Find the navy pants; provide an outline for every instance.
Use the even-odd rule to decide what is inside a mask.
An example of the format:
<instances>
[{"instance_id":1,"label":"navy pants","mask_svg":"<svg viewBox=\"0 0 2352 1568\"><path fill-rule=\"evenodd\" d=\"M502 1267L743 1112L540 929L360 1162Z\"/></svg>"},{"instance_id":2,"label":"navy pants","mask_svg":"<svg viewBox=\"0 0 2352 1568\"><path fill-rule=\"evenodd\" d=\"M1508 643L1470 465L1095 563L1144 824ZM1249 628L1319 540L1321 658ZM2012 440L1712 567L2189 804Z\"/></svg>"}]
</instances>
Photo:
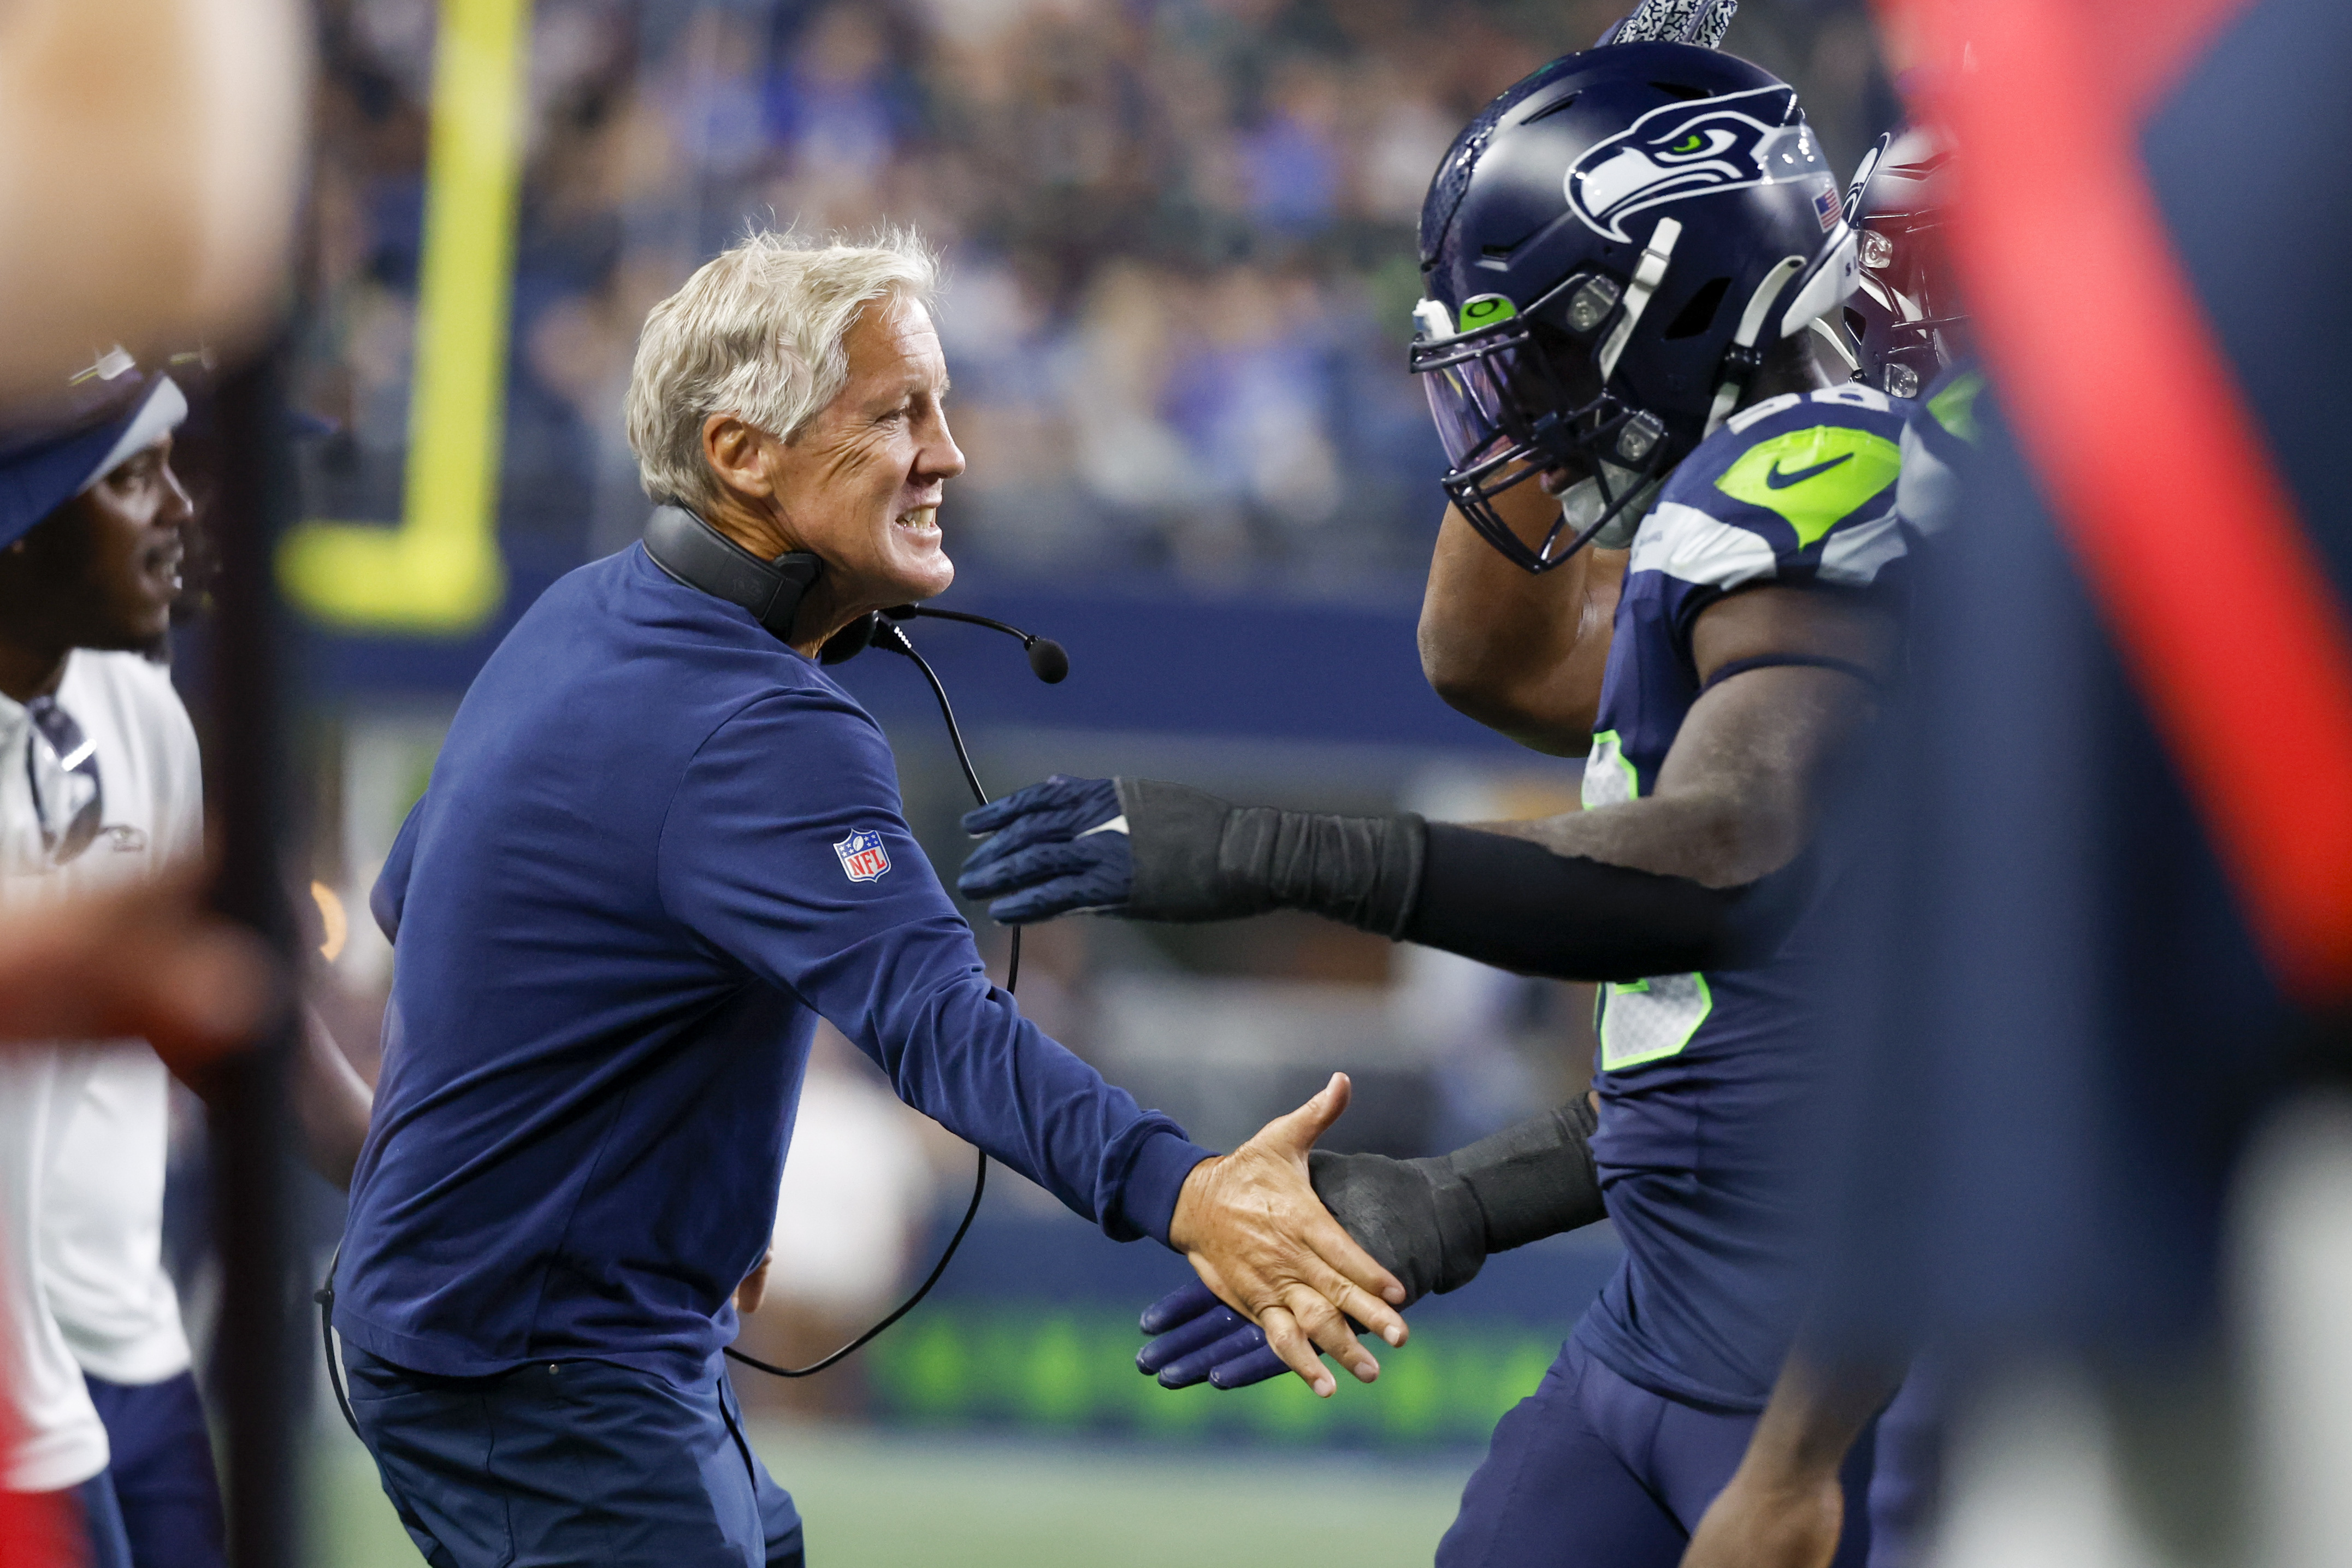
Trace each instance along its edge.
<instances>
[{"instance_id":1,"label":"navy pants","mask_svg":"<svg viewBox=\"0 0 2352 1568\"><path fill-rule=\"evenodd\" d=\"M771 1479L743 1437L739 1409L723 1374L703 1387L681 1388L653 1374L599 1361L536 1363L494 1376L453 1378L412 1372L346 1344L351 1401L364 1441L377 1461L384 1489L421 1552L436 1568L803 1568L802 1524L789 1495Z\"/></svg>"},{"instance_id":2,"label":"navy pants","mask_svg":"<svg viewBox=\"0 0 2352 1568\"><path fill-rule=\"evenodd\" d=\"M1675 1568L1701 1515L1738 1467L1758 1417L1698 1408L1644 1390L1612 1372L1570 1341L1534 1393L1506 1415L1496 1428L1488 1456L1465 1486L1460 1514L1437 1548L1437 1568ZM1849 1458L1844 1477L1847 1519L1833 1568L1861 1568L1869 1551L1866 1512L1874 1441L1867 1433Z\"/></svg>"},{"instance_id":3,"label":"navy pants","mask_svg":"<svg viewBox=\"0 0 2352 1568\"><path fill-rule=\"evenodd\" d=\"M118 1502L131 1568L221 1568L225 1562L225 1531L222 1503L205 1416L193 1374L184 1373L155 1383L125 1385L86 1375L89 1395L107 1431L111 1452L109 1475Z\"/></svg>"}]
</instances>

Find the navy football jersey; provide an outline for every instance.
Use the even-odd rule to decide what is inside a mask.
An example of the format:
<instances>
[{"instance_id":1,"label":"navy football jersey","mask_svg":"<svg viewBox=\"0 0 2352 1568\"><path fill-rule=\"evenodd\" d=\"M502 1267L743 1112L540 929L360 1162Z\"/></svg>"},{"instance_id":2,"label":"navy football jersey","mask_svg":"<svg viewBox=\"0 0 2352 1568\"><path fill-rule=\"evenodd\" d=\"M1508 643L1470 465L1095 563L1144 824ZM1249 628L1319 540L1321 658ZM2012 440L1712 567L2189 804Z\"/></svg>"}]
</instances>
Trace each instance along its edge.
<instances>
[{"instance_id":1,"label":"navy football jersey","mask_svg":"<svg viewBox=\"0 0 2352 1568\"><path fill-rule=\"evenodd\" d=\"M1807 1014L1832 973L1819 895L1772 962L1752 969L1662 976L1601 988L1596 1080L1601 1112L1592 1147L1626 1260L1577 1331L1580 1343L1616 1372L1655 1393L1725 1409L1760 1409L1793 1333L1807 1282L1803 1221L1811 1171L1807 1124L1817 1117L1831 1052ZM1763 581L1864 590L1884 581L1911 549L1895 503L1907 402L1854 384L1766 400L1735 416L1673 472L1633 539L1582 789L1588 810L1646 796L1699 691L1690 640L1698 614L1724 594Z\"/></svg>"}]
</instances>

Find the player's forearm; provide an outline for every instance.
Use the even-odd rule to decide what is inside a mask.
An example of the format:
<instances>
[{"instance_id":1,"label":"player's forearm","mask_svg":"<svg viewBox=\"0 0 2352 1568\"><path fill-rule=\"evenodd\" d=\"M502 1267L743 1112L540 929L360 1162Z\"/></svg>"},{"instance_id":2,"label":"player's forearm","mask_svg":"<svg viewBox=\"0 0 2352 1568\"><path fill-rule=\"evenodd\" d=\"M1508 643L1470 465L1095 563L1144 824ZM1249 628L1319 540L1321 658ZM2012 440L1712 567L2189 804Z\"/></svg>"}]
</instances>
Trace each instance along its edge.
<instances>
[{"instance_id":1,"label":"player's forearm","mask_svg":"<svg viewBox=\"0 0 2352 1568\"><path fill-rule=\"evenodd\" d=\"M1513 1125L1434 1161L1446 1176L1462 1184L1474 1197L1481 1228L1481 1250L1487 1255L1509 1250L1607 1218L1590 1141L1598 1121L1591 1101L1580 1094L1568 1103Z\"/></svg>"},{"instance_id":2,"label":"player's forearm","mask_svg":"<svg viewBox=\"0 0 2352 1568\"><path fill-rule=\"evenodd\" d=\"M1486 1258L1606 1218L1590 1142L1596 1114L1581 1095L1569 1104L1522 1122L1448 1155L1402 1160L1373 1154L1339 1154L1317 1150L1309 1157L1315 1193L1347 1231L1406 1287L1407 1302L1460 1288L1477 1276Z\"/></svg>"},{"instance_id":3,"label":"player's forearm","mask_svg":"<svg viewBox=\"0 0 2352 1568\"><path fill-rule=\"evenodd\" d=\"M1624 564L1623 554L1586 549L1549 573L1532 576L1507 560L1449 508L1433 555L1417 638L1425 676L1448 705L1532 749L1572 757L1588 751ZM1524 514L1521 526L1539 532L1558 512L1558 503L1528 483L1499 498Z\"/></svg>"},{"instance_id":4,"label":"player's forearm","mask_svg":"<svg viewBox=\"0 0 2352 1568\"><path fill-rule=\"evenodd\" d=\"M1287 907L1391 937L1433 946L1523 973L1560 978L1626 980L1696 969L1745 967L1777 951L1806 878L1798 872L1724 888L1550 849L1528 838L1425 821L1415 814L1366 818L1238 806L1185 786L1148 779L1082 779L1055 777L966 816L966 830L987 839L958 876L965 896L988 900L994 918L1017 925L1083 909L1169 923L1229 920Z\"/></svg>"},{"instance_id":5,"label":"player's forearm","mask_svg":"<svg viewBox=\"0 0 2352 1568\"><path fill-rule=\"evenodd\" d=\"M1790 862L1803 848L1806 823L1798 804L1762 780L1741 795L1708 790L1685 795L1654 797L1546 819L1475 823L1481 831L1524 839L1561 856L1578 857L1693 881L1713 889L1750 883Z\"/></svg>"},{"instance_id":6,"label":"player's forearm","mask_svg":"<svg viewBox=\"0 0 2352 1568\"><path fill-rule=\"evenodd\" d=\"M1561 978L1619 980L1749 962L1777 947L1784 913L1778 889L1715 889L1688 879L1557 852L1527 840L1404 816L1367 818L1237 807L1181 786L1124 779L1117 782L1135 862L1129 912L1153 919L1226 919L1283 907L1302 910L1397 939L1430 946L1515 971Z\"/></svg>"}]
</instances>

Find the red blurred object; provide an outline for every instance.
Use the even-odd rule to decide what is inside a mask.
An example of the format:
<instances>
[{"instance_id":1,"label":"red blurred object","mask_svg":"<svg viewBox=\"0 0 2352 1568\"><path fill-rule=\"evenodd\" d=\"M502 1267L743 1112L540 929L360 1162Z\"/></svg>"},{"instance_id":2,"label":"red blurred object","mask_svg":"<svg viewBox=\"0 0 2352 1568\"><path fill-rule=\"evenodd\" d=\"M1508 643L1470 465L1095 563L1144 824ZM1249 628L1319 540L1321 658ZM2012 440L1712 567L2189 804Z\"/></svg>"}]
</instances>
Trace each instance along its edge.
<instances>
[{"instance_id":1,"label":"red blurred object","mask_svg":"<svg viewBox=\"0 0 2352 1568\"><path fill-rule=\"evenodd\" d=\"M0 1491L0 1563L14 1568L79 1568L84 1561L80 1523L76 1500L70 1492L29 1493Z\"/></svg>"},{"instance_id":2,"label":"red blurred object","mask_svg":"<svg viewBox=\"0 0 2352 1568\"><path fill-rule=\"evenodd\" d=\"M6 1568L80 1568L84 1561L84 1536L75 1499L67 1492L18 1492L0 1489L0 1564ZM16 1428L6 1406L0 1404L0 1458L16 1452ZM6 1323L0 1321L0 1343L6 1339Z\"/></svg>"},{"instance_id":3,"label":"red blurred object","mask_svg":"<svg viewBox=\"0 0 2352 1568\"><path fill-rule=\"evenodd\" d=\"M1880 0L1882 11L1908 22L1934 63L1915 111L1948 131L1967 156L1956 165L1950 251L2011 428L2037 476L2172 757L2207 822L2268 960L2286 989L2312 1005L2352 998L2352 618L2336 597L2151 195L2137 142L2145 114L2248 0ZM2268 764L2248 768L2217 740L2243 724L2249 693L2260 693ZM2062 247L2068 273L2097 279L2097 309L2053 280L2053 259Z\"/></svg>"}]
</instances>

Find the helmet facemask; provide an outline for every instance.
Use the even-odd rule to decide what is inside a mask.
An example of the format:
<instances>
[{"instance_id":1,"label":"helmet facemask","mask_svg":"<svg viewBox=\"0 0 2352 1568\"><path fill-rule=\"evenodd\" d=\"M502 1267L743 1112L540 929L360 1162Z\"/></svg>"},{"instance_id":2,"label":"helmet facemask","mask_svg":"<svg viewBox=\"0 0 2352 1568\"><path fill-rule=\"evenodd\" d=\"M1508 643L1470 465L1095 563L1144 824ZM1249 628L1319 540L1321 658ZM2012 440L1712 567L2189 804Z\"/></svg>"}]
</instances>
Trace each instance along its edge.
<instances>
[{"instance_id":1,"label":"helmet facemask","mask_svg":"<svg viewBox=\"0 0 2352 1568\"><path fill-rule=\"evenodd\" d=\"M1948 262L1945 253L1944 212L1951 152L1935 134L1916 127L1888 133L1865 159L1846 195L1846 213L1857 236L1858 285L1843 313L1859 361L1856 378L1898 397L1915 397L1941 372L1970 351L1966 313L1950 296Z\"/></svg>"},{"instance_id":2,"label":"helmet facemask","mask_svg":"<svg viewBox=\"0 0 2352 1568\"><path fill-rule=\"evenodd\" d=\"M1876 364L1865 366L1865 371L1876 370L1881 389L1895 396L1914 397L1945 368L1967 352L1963 338L1967 317L1939 301L1941 214L1933 211L1916 214L1876 214L1864 216L1859 228L1859 294L1876 305L1887 319L1877 325Z\"/></svg>"},{"instance_id":3,"label":"helmet facemask","mask_svg":"<svg viewBox=\"0 0 2352 1568\"><path fill-rule=\"evenodd\" d=\"M1411 369L1421 377L1450 466L1440 484L1456 510L1494 548L1529 573L1548 572L1600 536L1613 544L1637 523L1672 457L1665 422L1609 390L1609 373L1624 333L1601 329L1622 318L1620 285L1602 273L1572 275L1521 315L1501 296L1484 296L1464 303L1465 325L1494 318L1456 335L1440 332L1444 308L1432 300L1416 312L1423 332L1412 348ZM1568 473L1575 481L1560 494L1561 515L1532 547L1513 529L1493 505L1496 497L1551 470Z\"/></svg>"}]
</instances>

